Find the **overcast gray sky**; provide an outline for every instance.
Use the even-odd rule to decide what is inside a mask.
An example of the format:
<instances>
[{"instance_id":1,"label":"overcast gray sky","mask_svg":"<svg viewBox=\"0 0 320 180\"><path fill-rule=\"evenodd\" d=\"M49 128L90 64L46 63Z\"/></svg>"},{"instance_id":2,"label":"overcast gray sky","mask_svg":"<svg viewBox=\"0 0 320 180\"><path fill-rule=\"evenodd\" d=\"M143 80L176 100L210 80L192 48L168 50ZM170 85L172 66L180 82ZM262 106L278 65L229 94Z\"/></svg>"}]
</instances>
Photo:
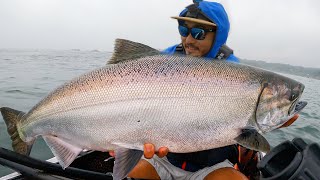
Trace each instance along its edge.
<instances>
[{"instance_id":1,"label":"overcast gray sky","mask_svg":"<svg viewBox=\"0 0 320 180\"><path fill-rule=\"evenodd\" d=\"M63 49L103 50L112 51L115 38L124 38L146 44L155 48L162 49L180 42L176 21L169 18L177 14L193 0L71 0L0 0L0 48ZM320 54L318 49L320 45L320 0L219 0L225 7L229 15L231 23L231 29L228 44L239 58L262 60L270 62L277 62L310 67L320 67Z\"/></svg>"}]
</instances>

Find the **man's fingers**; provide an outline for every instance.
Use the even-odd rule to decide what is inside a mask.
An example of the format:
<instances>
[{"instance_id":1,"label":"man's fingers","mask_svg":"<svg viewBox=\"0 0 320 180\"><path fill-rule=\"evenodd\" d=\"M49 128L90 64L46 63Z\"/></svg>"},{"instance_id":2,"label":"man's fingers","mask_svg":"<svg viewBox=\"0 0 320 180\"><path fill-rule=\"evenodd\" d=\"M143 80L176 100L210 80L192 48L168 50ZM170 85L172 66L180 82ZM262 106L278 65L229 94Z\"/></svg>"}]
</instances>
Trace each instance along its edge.
<instances>
[{"instance_id":1,"label":"man's fingers","mask_svg":"<svg viewBox=\"0 0 320 180\"><path fill-rule=\"evenodd\" d=\"M155 153L155 148L153 144L145 144L144 147L144 157L148 159L151 159Z\"/></svg>"},{"instance_id":2,"label":"man's fingers","mask_svg":"<svg viewBox=\"0 0 320 180\"><path fill-rule=\"evenodd\" d=\"M294 116L284 124L279 128L281 128L290 126L290 125L298 119L299 115L300 114L297 114Z\"/></svg>"},{"instance_id":3,"label":"man's fingers","mask_svg":"<svg viewBox=\"0 0 320 180\"><path fill-rule=\"evenodd\" d=\"M109 151L109 155L113 157L115 157L115 155L114 151Z\"/></svg>"},{"instance_id":4,"label":"man's fingers","mask_svg":"<svg viewBox=\"0 0 320 180\"><path fill-rule=\"evenodd\" d=\"M163 147L159 148L158 152L156 153L155 150L155 146L152 144L148 143L144 145L144 157L148 159L150 159L154 156L155 152L160 158L161 158L167 155L169 151L167 147ZM115 157L115 153L112 149L110 152L109 150L109 155L113 157Z\"/></svg>"},{"instance_id":5,"label":"man's fingers","mask_svg":"<svg viewBox=\"0 0 320 180\"><path fill-rule=\"evenodd\" d=\"M163 157L167 155L169 151L170 150L166 147L160 147L157 153L158 157L162 158Z\"/></svg>"}]
</instances>

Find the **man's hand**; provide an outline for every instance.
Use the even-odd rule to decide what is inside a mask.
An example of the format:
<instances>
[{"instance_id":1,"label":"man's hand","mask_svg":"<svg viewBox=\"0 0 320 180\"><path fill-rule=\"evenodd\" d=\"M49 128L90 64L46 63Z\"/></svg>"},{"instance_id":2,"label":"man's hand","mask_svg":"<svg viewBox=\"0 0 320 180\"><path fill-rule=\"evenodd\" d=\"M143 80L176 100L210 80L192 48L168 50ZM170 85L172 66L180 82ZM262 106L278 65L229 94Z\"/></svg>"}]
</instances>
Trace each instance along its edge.
<instances>
[{"instance_id":1,"label":"man's hand","mask_svg":"<svg viewBox=\"0 0 320 180\"><path fill-rule=\"evenodd\" d=\"M169 151L170 150L166 147L161 147L157 150L159 151L155 151L155 149L154 145L150 143L146 143L145 145L144 143L144 157L147 159L151 159L154 155L155 154L159 157L161 158L167 155ZM109 155L113 157L115 157L116 156L114 152L115 151L109 151Z\"/></svg>"},{"instance_id":2,"label":"man's hand","mask_svg":"<svg viewBox=\"0 0 320 180\"><path fill-rule=\"evenodd\" d=\"M155 154L159 157L161 158L167 155L169 151L170 150L166 147L160 147L157 152L155 152L155 148L153 144L149 143L145 144L144 145L144 157L148 159L151 159L154 155Z\"/></svg>"}]
</instances>

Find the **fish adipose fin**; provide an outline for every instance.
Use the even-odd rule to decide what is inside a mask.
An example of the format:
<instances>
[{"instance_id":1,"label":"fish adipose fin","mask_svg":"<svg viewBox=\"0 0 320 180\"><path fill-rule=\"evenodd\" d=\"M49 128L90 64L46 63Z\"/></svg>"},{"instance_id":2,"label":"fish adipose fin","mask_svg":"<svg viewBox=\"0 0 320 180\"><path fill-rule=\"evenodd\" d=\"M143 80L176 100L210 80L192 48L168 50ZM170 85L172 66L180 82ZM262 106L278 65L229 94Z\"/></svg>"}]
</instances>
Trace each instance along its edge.
<instances>
[{"instance_id":1,"label":"fish adipose fin","mask_svg":"<svg viewBox=\"0 0 320 180\"><path fill-rule=\"evenodd\" d=\"M270 146L267 140L253 128L246 128L241 130L242 133L237 137L234 139L238 142L237 143L243 146L252 150L260 151L265 152L269 152L270 150Z\"/></svg>"},{"instance_id":2,"label":"fish adipose fin","mask_svg":"<svg viewBox=\"0 0 320 180\"><path fill-rule=\"evenodd\" d=\"M143 151L139 150L122 148L119 148L115 150L115 161L113 169L113 179L118 180L120 180L126 178L130 171L137 165L141 158L143 154Z\"/></svg>"},{"instance_id":3,"label":"fish adipose fin","mask_svg":"<svg viewBox=\"0 0 320 180\"><path fill-rule=\"evenodd\" d=\"M76 158L82 150L82 148L77 147L62 140L57 137L53 136L43 136L44 139L47 144L53 153L56 158L58 159L59 163L63 168L64 169L70 165Z\"/></svg>"},{"instance_id":4,"label":"fish adipose fin","mask_svg":"<svg viewBox=\"0 0 320 180\"><path fill-rule=\"evenodd\" d=\"M15 110L7 107L2 107L0 110L7 127L7 130L11 138L12 142L12 147L14 151L20 154L27 155L29 155L31 151L34 140L31 140L33 141L27 143L22 140L18 132L17 125L17 123L21 121L22 117L25 113L20 111Z\"/></svg>"},{"instance_id":5,"label":"fish adipose fin","mask_svg":"<svg viewBox=\"0 0 320 180\"><path fill-rule=\"evenodd\" d=\"M115 45L113 54L110 60L106 62L108 63L106 64L116 64L120 62L123 62L128 60L132 60L148 56L160 55L160 51L157 50L146 45L139 43L123 39L116 39L115 41Z\"/></svg>"}]
</instances>

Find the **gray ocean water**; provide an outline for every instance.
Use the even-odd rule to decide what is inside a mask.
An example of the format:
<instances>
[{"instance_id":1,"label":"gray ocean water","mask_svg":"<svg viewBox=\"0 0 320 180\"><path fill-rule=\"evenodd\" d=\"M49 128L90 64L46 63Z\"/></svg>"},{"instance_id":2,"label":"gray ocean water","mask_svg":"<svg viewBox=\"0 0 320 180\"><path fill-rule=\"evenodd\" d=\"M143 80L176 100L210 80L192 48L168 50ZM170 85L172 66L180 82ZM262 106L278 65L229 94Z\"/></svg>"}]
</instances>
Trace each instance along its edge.
<instances>
[{"instance_id":1,"label":"gray ocean water","mask_svg":"<svg viewBox=\"0 0 320 180\"><path fill-rule=\"evenodd\" d=\"M8 50L0 49L0 107L7 106L18 110L27 112L39 101L57 86L79 75L94 69L105 65L106 61L111 54L107 52L71 50L62 51L48 50ZM272 147L286 140L291 140L296 137L301 137L309 143L313 142L320 143L320 80L291 75L285 75L302 82L306 86L303 97L309 103L305 109L301 112L300 117L294 124L287 128L276 130L265 135ZM31 156L41 159L50 159L53 155L42 139L38 139L35 144L32 151ZM7 133L6 127L1 116L0 119L0 146L11 150L11 140ZM13 171L0 165L0 177Z\"/></svg>"}]
</instances>

